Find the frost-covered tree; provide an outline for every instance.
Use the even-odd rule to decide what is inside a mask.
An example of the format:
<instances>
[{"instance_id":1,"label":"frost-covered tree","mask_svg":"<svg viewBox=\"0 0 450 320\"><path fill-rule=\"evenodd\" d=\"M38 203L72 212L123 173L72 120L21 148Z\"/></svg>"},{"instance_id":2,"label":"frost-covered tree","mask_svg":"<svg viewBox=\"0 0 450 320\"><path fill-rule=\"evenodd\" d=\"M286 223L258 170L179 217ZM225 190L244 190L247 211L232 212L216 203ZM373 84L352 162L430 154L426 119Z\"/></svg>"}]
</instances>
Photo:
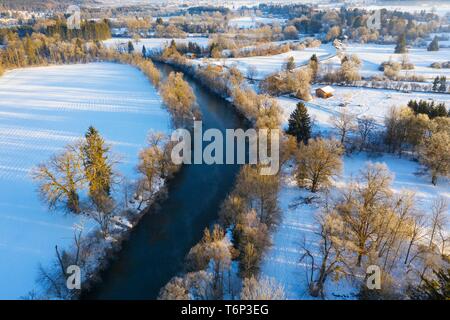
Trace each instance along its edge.
<instances>
[{"instance_id":1,"label":"frost-covered tree","mask_svg":"<svg viewBox=\"0 0 450 320\"><path fill-rule=\"evenodd\" d=\"M279 180L277 175L261 175L258 167L253 167L249 165L245 165L238 176L237 184L238 194L246 199L250 205L250 209L254 209L259 219L269 227L273 226L278 222L280 211L278 206L277 195L279 188Z\"/></svg>"},{"instance_id":2,"label":"frost-covered tree","mask_svg":"<svg viewBox=\"0 0 450 320\"><path fill-rule=\"evenodd\" d=\"M74 149L69 147L60 154L52 157L47 163L43 163L36 168L33 173L33 178L39 185L39 191L42 197L48 205L50 209L55 209L61 206L65 207L70 212L81 213L79 194L84 184L85 180L82 167L82 161Z\"/></svg>"},{"instance_id":3,"label":"frost-covered tree","mask_svg":"<svg viewBox=\"0 0 450 320\"><path fill-rule=\"evenodd\" d=\"M357 133L359 137L359 150L361 151L368 146L368 144L377 126L375 119L371 117L365 116L362 117L357 119Z\"/></svg>"},{"instance_id":4,"label":"frost-covered tree","mask_svg":"<svg viewBox=\"0 0 450 320\"><path fill-rule=\"evenodd\" d=\"M298 31L295 26L293 26L291 25L284 28L283 32L285 39L290 40L294 40L298 39Z\"/></svg>"},{"instance_id":5,"label":"frost-covered tree","mask_svg":"<svg viewBox=\"0 0 450 320\"><path fill-rule=\"evenodd\" d=\"M276 280L272 278L264 277L258 279L253 276L252 277L244 279L243 284L241 295L241 300L285 300L286 298L283 286L276 282Z\"/></svg>"},{"instance_id":6,"label":"frost-covered tree","mask_svg":"<svg viewBox=\"0 0 450 320\"><path fill-rule=\"evenodd\" d=\"M179 166L173 164L171 160L170 155L172 144L167 136L161 133L150 133L148 137L148 146L139 153L139 163L137 169L141 176L138 182L135 196L139 203L139 210L144 203L149 204L154 201L163 184L166 179L170 179L177 170L178 170Z\"/></svg>"},{"instance_id":7,"label":"frost-covered tree","mask_svg":"<svg viewBox=\"0 0 450 320\"><path fill-rule=\"evenodd\" d=\"M446 92L447 90L447 81L446 76L441 76L439 80L439 86L438 91L441 92Z\"/></svg>"},{"instance_id":8,"label":"frost-covered tree","mask_svg":"<svg viewBox=\"0 0 450 320\"><path fill-rule=\"evenodd\" d=\"M172 119L175 127L190 127L195 118L199 121L199 115L196 106L196 98L192 89L184 79L182 73L171 72L165 82L160 87L160 93L166 107L172 115Z\"/></svg>"},{"instance_id":9,"label":"frost-covered tree","mask_svg":"<svg viewBox=\"0 0 450 320\"><path fill-rule=\"evenodd\" d=\"M436 76L433 82L432 89L434 91L438 91L439 87L439 80L440 80L439 76Z\"/></svg>"},{"instance_id":10,"label":"frost-covered tree","mask_svg":"<svg viewBox=\"0 0 450 320\"><path fill-rule=\"evenodd\" d=\"M338 141L318 138L316 139L310 139L308 145L301 144L297 156L297 166L295 174L299 185L302 186L308 186L312 192L317 192L319 188L329 186L331 182L331 178L339 174L342 169L342 160L341 158L343 151L342 145Z\"/></svg>"},{"instance_id":11,"label":"frost-covered tree","mask_svg":"<svg viewBox=\"0 0 450 320\"><path fill-rule=\"evenodd\" d=\"M431 175L431 181L433 185L437 184L438 177L448 177L450 174L450 136L448 132L442 131L433 134L428 138L424 139L422 144L419 150L419 159L421 163L427 167Z\"/></svg>"},{"instance_id":12,"label":"frost-covered tree","mask_svg":"<svg viewBox=\"0 0 450 320\"><path fill-rule=\"evenodd\" d=\"M397 43L395 49L395 53L397 53L402 54L407 52L406 41L406 34L404 33L398 37Z\"/></svg>"},{"instance_id":13,"label":"frost-covered tree","mask_svg":"<svg viewBox=\"0 0 450 320\"><path fill-rule=\"evenodd\" d=\"M285 66L284 65L285 70L289 72L295 69L296 68L296 64L293 56L291 56L286 59Z\"/></svg>"},{"instance_id":14,"label":"frost-covered tree","mask_svg":"<svg viewBox=\"0 0 450 320\"><path fill-rule=\"evenodd\" d=\"M132 42L133 41L128 41L127 48L128 53L130 54L134 52L134 46Z\"/></svg>"},{"instance_id":15,"label":"frost-covered tree","mask_svg":"<svg viewBox=\"0 0 450 320\"><path fill-rule=\"evenodd\" d=\"M186 289L186 284L183 278L178 277L174 277L161 289L158 298L158 300L189 300L189 293L187 287Z\"/></svg>"},{"instance_id":16,"label":"frost-covered tree","mask_svg":"<svg viewBox=\"0 0 450 320\"><path fill-rule=\"evenodd\" d=\"M439 43L438 38L436 35L428 46L427 49L429 51L439 51Z\"/></svg>"},{"instance_id":17,"label":"frost-covered tree","mask_svg":"<svg viewBox=\"0 0 450 320\"><path fill-rule=\"evenodd\" d=\"M319 72L319 61L316 55L317 54L313 54L310 59L309 63L309 67L311 70L311 78L312 82L315 82L317 79Z\"/></svg>"},{"instance_id":18,"label":"frost-covered tree","mask_svg":"<svg viewBox=\"0 0 450 320\"><path fill-rule=\"evenodd\" d=\"M343 226L334 212L326 204L323 212L316 217L318 229L315 233L317 237L315 244L318 249L318 253L314 252L304 243L302 249L304 253L299 260L308 265L307 270L308 289L311 296L325 298L325 293L324 289L327 280L331 277L337 280L342 269L343 256L346 249L345 242L342 241L344 232Z\"/></svg>"},{"instance_id":19,"label":"frost-covered tree","mask_svg":"<svg viewBox=\"0 0 450 320\"><path fill-rule=\"evenodd\" d=\"M288 121L289 125L286 132L291 135L296 137L297 142L303 142L305 145L311 137L311 120L306 107L305 107L304 103L300 102L296 105L296 109L292 113Z\"/></svg>"}]
</instances>

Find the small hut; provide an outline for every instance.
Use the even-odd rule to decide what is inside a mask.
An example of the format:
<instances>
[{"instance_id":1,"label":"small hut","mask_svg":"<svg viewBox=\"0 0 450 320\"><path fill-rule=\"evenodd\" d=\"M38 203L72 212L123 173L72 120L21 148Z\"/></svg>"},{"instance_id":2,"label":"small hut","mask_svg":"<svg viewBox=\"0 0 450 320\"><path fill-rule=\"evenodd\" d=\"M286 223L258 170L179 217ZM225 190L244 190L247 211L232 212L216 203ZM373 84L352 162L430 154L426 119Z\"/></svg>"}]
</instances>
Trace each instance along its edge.
<instances>
[{"instance_id":1,"label":"small hut","mask_svg":"<svg viewBox=\"0 0 450 320\"><path fill-rule=\"evenodd\" d=\"M332 97L335 90L331 87L330 86L326 86L324 87L323 87L316 89L316 96L324 99Z\"/></svg>"}]
</instances>

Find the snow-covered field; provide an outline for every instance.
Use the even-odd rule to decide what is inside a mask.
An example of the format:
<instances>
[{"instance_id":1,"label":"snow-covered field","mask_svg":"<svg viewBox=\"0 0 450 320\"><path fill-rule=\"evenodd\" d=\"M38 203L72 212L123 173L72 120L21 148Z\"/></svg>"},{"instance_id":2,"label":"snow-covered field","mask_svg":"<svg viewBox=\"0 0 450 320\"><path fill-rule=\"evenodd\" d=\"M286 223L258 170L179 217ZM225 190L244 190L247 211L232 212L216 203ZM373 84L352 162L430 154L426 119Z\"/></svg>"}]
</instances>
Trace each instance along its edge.
<instances>
[{"instance_id":1,"label":"snow-covered field","mask_svg":"<svg viewBox=\"0 0 450 320\"><path fill-rule=\"evenodd\" d=\"M248 29L255 28L261 25L266 24L272 24L276 23L280 25L284 24L286 20L285 19L273 18L262 17L250 16L244 16L246 17L241 17L230 19L229 23L229 26L236 28L243 29Z\"/></svg>"},{"instance_id":2,"label":"snow-covered field","mask_svg":"<svg viewBox=\"0 0 450 320\"><path fill-rule=\"evenodd\" d=\"M34 287L39 263L46 264L55 256L54 245L65 246L72 242L74 224L82 222L80 218L58 212L50 212L39 200L35 185L30 176L30 169L48 158L67 144L81 137L90 125L95 126L111 145L113 151L121 154L121 163L117 168L128 178L134 178L138 152L145 144L147 135L149 130L167 131L169 127L169 118L156 91L143 74L133 67L110 63L93 63L84 65L56 66L21 69L8 72L0 79L0 281L0 299L14 299L26 294Z\"/></svg>"},{"instance_id":3,"label":"snow-covered field","mask_svg":"<svg viewBox=\"0 0 450 320\"><path fill-rule=\"evenodd\" d=\"M362 62L362 66L360 72L361 76L368 77L378 74L384 73L378 69L381 63L390 60L396 62L400 62L403 56L402 54L395 54L395 45L360 44L354 43L349 43L346 48L345 52L350 55L356 54ZM401 71L401 74L416 75L424 76L428 80L432 80L434 77L444 75L450 78L450 69L434 69L429 66L434 62L445 62L450 60L450 48L442 48L438 51L434 52L430 52L425 48L410 48L407 55L409 60L416 67L412 70L407 70ZM335 57L326 62L336 68L340 67L340 61L338 57Z\"/></svg>"},{"instance_id":4,"label":"snow-covered field","mask_svg":"<svg viewBox=\"0 0 450 320\"><path fill-rule=\"evenodd\" d=\"M247 73L249 66L255 67L257 74L255 79L259 80L272 73L279 72L283 67L287 59L292 56L298 66L304 65L311 58L312 54L316 54L320 61L322 69L326 71L326 68L340 68L341 64L340 58L336 54L335 48L330 44L324 44L317 48L308 48L298 51L292 51L276 55L268 56L261 56L238 58L208 59L210 62L227 66L236 65L242 73ZM363 44L353 43L349 43L344 46L346 55L357 55L362 63L360 73L362 77L367 78L377 75L383 75L383 72L379 70L381 63L388 61L401 62L403 58L404 54L395 54L395 45ZM450 69L434 69L429 66L436 61L440 63L450 61L450 48L447 47L435 52L430 52L425 48L410 48L407 55L408 61L414 64L415 68L411 70L401 70L399 74L411 76L415 75L424 77L426 81L430 82L437 76L445 76L450 79Z\"/></svg>"},{"instance_id":5,"label":"snow-covered field","mask_svg":"<svg viewBox=\"0 0 450 320\"><path fill-rule=\"evenodd\" d=\"M130 38L111 38L102 42L107 46L112 48L121 47L127 48L128 42L132 41L134 47L136 52L141 52L144 44L147 50L163 48L168 45L169 45L172 39L164 38L143 38L136 42ZM187 44L191 42L197 43L199 46L206 47L208 44L209 39L205 37L186 37L188 38L178 39L179 38L173 39L177 43L183 43Z\"/></svg>"},{"instance_id":6,"label":"snow-covered field","mask_svg":"<svg viewBox=\"0 0 450 320\"><path fill-rule=\"evenodd\" d=\"M450 107L450 95L446 94L424 93L418 92L410 93L406 93L393 90L347 87L334 86L335 91L334 96L328 99L317 98L313 93L313 100L305 103L311 116L323 131L329 128L329 120L331 116L340 112L343 108L342 104L346 104L349 111L357 116L369 116L374 118L379 124L383 124L384 117L392 106L400 107L405 106L411 100L434 100L437 104L442 102ZM283 111L283 118L286 124L290 114L294 111L297 101L299 100L287 97L281 97L277 99ZM312 91L318 86L313 86Z\"/></svg>"},{"instance_id":7,"label":"snow-covered field","mask_svg":"<svg viewBox=\"0 0 450 320\"><path fill-rule=\"evenodd\" d=\"M222 65L231 66L235 65L242 73L246 74L250 66L254 68L257 72L257 75L253 78L260 80L272 73L278 72L282 70L288 58L293 56L297 66L300 66L308 62L308 61L314 53L321 60L325 60L331 57L335 54L335 48L331 45L323 45L316 48L307 48L301 51L296 50L276 55L268 56L261 56L238 58L218 59L208 59L209 62Z\"/></svg>"}]
</instances>

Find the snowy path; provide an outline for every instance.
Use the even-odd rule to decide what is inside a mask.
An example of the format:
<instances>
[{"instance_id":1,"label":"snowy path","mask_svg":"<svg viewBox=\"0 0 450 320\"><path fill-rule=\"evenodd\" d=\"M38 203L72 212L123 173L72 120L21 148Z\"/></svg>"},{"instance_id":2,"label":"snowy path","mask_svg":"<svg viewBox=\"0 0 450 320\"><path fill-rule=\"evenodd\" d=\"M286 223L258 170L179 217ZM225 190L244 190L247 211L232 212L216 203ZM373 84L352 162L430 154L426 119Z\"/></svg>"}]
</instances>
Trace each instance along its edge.
<instances>
[{"instance_id":1,"label":"snowy path","mask_svg":"<svg viewBox=\"0 0 450 320\"><path fill-rule=\"evenodd\" d=\"M167 131L169 123L169 116L161 107L160 98L143 74L136 69L129 66L109 63L93 63L95 64L43 67L16 70L6 73L0 80L0 275L0 299L15 298L26 294L33 288L39 263L47 264L54 256L54 245L64 246L70 243L73 235L72 226L76 223L80 223L80 218L58 212L50 213L39 200L36 191L36 186L30 178L30 170L39 163L46 160L65 145L81 137L89 125L94 125L112 146L114 152L120 153L122 162L118 169L128 178L134 178L138 151L144 146L147 134L150 129Z\"/></svg>"}]
</instances>

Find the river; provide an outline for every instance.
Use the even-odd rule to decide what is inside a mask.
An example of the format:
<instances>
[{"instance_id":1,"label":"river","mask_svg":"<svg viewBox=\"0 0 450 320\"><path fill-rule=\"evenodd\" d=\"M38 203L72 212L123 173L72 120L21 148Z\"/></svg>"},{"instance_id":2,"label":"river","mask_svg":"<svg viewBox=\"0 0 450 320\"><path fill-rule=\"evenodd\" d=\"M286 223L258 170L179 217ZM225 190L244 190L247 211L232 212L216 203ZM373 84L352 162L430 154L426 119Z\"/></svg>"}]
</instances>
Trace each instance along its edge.
<instances>
[{"instance_id":1,"label":"river","mask_svg":"<svg viewBox=\"0 0 450 320\"><path fill-rule=\"evenodd\" d=\"M240 165L203 165L184 165L181 170L169 184L168 197L160 204L158 209L152 209L143 216L139 223L131 233L129 239L124 242L121 251L116 254L108 268L100 274L102 279L91 291L84 294L83 299L156 299L161 288L174 276L182 272L184 259L190 248L201 239L205 227L209 227L217 221L220 205L232 188ZM214 128L221 130L224 134L225 129L240 128L246 128L245 121L240 117L229 103L200 85L192 78L185 76L196 96L199 107L202 113L203 129ZM174 69L168 65L156 64L164 78Z\"/></svg>"}]
</instances>

